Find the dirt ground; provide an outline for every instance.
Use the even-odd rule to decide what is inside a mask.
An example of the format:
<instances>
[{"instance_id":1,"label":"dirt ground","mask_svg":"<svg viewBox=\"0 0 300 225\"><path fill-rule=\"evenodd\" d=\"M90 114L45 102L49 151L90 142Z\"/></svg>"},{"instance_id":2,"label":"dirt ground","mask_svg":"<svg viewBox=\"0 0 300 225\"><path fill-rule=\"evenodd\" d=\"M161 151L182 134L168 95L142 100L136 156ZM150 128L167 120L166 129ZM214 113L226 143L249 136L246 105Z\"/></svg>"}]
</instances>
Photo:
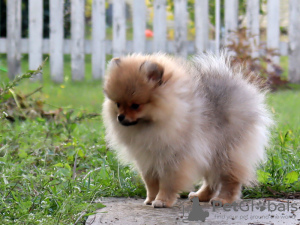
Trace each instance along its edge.
<instances>
[{"instance_id":1,"label":"dirt ground","mask_svg":"<svg viewBox=\"0 0 300 225\"><path fill-rule=\"evenodd\" d=\"M300 200L282 199L269 199L241 200L233 205L229 205L222 207L213 206L208 203L194 203L187 199L179 199L174 207L170 208L154 208L150 206L143 205L143 199L125 198L103 198L101 199L97 200L107 206L97 211L96 215L90 215L85 225L114 224L130 225L133 224L155 224L159 225L164 224L242 224L256 225L273 224L287 224L289 225L300 224Z\"/></svg>"}]
</instances>

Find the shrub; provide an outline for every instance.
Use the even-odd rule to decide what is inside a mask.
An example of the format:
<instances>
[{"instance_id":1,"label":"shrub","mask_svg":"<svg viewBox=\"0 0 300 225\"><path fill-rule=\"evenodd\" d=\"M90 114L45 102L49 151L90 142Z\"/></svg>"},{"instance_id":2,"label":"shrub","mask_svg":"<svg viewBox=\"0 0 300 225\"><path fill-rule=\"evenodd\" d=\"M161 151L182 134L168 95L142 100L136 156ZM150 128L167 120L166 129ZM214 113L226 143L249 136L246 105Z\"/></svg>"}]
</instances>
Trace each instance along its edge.
<instances>
[{"instance_id":1,"label":"shrub","mask_svg":"<svg viewBox=\"0 0 300 225\"><path fill-rule=\"evenodd\" d=\"M286 87L287 81L281 78L283 70L281 66L275 63L272 58L275 56L279 56L277 49L273 49L267 48L266 43L261 43L253 48L249 40L250 39L255 37L255 35L249 35L249 34L246 28L241 28L233 32L233 35L229 39L229 44L225 47L231 52L233 52L232 57L232 64L243 64L246 72L244 76L250 76L250 79L258 79L262 87L263 86L268 86L271 90L275 90L281 87ZM252 56L254 48L259 52L258 56L254 57ZM259 77L256 77L258 73Z\"/></svg>"}]
</instances>

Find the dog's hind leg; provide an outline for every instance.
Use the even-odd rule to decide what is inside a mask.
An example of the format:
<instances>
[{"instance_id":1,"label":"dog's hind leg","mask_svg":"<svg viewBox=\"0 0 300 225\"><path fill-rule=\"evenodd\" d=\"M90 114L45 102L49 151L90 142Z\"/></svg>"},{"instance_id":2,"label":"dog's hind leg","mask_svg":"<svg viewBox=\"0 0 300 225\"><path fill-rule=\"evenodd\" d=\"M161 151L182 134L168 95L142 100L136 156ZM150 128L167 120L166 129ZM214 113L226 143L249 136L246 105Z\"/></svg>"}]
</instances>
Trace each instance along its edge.
<instances>
[{"instance_id":1,"label":"dog's hind leg","mask_svg":"<svg viewBox=\"0 0 300 225\"><path fill-rule=\"evenodd\" d=\"M231 203L238 199L239 199L241 192L241 182L233 176L231 175L221 175L220 180L221 184L221 188L219 193L218 196L215 197L211 199L211 204L219 205L219 204L223 205L226 203ZM219 201L214 203L213 202L213 201Z\"/></svg>"},{"instance_id":2,"label":"dog's hind leg","mask_svg":"<svg viewBox=\"0 0 300 225\"><path fill-rule=\"evenodd\" d=\"M217 190L215 188L208 184L208 183L205 179L200 189L196 192L190 192L189 195L189 199L191 199L195 197L198 197L199 201L202 202L206 202L210 201L210 200L215 194Z\"/></svg>"}]
</instances>

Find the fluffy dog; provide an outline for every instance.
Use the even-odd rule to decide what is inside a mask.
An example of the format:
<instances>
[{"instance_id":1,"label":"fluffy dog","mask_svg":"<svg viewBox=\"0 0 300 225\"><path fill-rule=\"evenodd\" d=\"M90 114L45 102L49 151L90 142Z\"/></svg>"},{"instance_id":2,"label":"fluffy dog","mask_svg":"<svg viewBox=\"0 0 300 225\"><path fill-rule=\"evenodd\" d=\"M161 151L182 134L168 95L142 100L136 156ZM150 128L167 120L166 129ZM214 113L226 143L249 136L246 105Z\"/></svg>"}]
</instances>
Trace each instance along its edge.
<instances>
[{"instance_id":1,"label":"fluffy dog","mask_svg":"<svg viewBox=\"0 0 300 225\"><path fill-rule=\"evenodd\" d=\"M115 58L109 63L104 85L104 90L106 97L103 107L103 117L106 130L106 136L109 147L115 149L120 160L125 163L132 163L141 174L146 186L147 192L146 204L151 204L155 207L171 207L176 201L178 191L189 190L196 181L203 179L203 184L199 191L190 193L189 198L198 197L200 201L218 201L222 203L230 203L238 199L241 193L241 185L248 185L255 181L255 168L264 155L264 150L268 142L269 130L272 120L265 102L265 91L261 90L257 84L244 78L242 69L230 66L230 58L223 52L219 58L210 53L196 56L190 61L162 54L144 55L135 54L120 58Z\"/></svg>"}]
</instances>

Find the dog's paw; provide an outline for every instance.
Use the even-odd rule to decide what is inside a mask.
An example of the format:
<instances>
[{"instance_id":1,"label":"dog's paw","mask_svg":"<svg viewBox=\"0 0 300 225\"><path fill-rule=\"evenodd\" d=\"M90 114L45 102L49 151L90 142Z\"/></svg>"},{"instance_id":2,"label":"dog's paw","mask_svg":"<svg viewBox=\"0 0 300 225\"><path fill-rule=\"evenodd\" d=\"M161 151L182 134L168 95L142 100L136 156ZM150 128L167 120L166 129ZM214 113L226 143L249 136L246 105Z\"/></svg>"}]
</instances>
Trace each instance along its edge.
<instances>
[{"instance_id":1,"label":"dog's paw","mask_svg":"<svg viewBox=\"0 0 300 225\"><path fill-rule=\"evenodd\" d=\"M188 197L191 201L193 199L191 198L198 197L197 193L195 192L190 192L188 196Z\"/></svg>"},{"instance_id":2,"label":"dog's paw","mask_svg":"<svg viewBox=\"0 0 300 225\"><path fill-rule=\"evenodd\" d=\"M152 206L155 208L165 208L166 207L166 203L164 201L160 200L155 200L152 202Z\"/></svg>"},{"instance_id":3,"label":"dog's paw","mask_svg":"<svg viewBox=\"0 0 300 225\"><path fill-rule=\"evenodd\" d=\"M218 197L215 197L210 200L210 204L216 206L222 206L227 203L232 203L232 202L231 200Z\"/></svg>"},{"instance_id":4,"label":"dog's paw","mask_svg":"<svg viewBox=\"0 0 300 225\"><path fill-rule=\"evenodd\" d=\"M152 205L153 200L148 198L148 196L144 202L144 205Z\"/></svg>"},{"instance_id":5,"label":"dog's paw","mask_svg":"<svg viewBox=\"0 0 300 225\"><path fill-rule=\"evenodd\" d=\"M155 208L168 208L174 206L172 205L176 202L176 198L175 200L170 200L168 201L156 199L156 201L155 199L152 203L152 206Z\"/></svg>"},{"instance_id":6,"label":"dog's paw","mask_svg":"<svg viewBox=\"0 0 300 225\"><path fill-rule=\"evenodd\" d=\"M198 198L200 202L208 202L211 198L212 197L206 194L207 193L199 192L201 193L195 192L190 192L188 196L188 197L192 202L192 198L198 197L196 198Z\"/></svg>"}]
</instances>

